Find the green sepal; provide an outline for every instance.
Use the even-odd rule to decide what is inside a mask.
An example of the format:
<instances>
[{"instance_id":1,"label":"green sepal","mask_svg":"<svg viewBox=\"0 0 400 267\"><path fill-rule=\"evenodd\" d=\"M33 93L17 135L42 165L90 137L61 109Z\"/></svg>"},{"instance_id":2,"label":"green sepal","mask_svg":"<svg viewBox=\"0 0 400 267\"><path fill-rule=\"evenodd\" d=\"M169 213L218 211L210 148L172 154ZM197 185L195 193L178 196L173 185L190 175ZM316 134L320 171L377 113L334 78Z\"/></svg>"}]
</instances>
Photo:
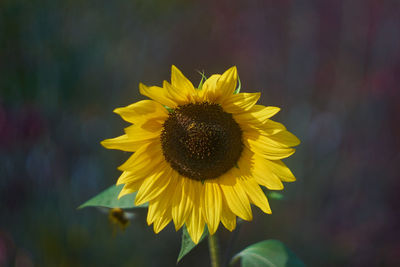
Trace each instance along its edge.
<instances>
[{"instance_id":1,"label":"green sepal","mask_svg":"<svg viewBox=\"0 0 400 267\"><path fill-rule=\"evenodd\" d=\"M174 111L175 110L167 106L163 105L166 110L170 113L173 113Z\"/></svg>"},{"instance_id":2,"label":"green sepal","mask_svg":"<svg viewBox=\"0 0 400 267\"><path fill-rule=\"evenodd\" d=\"M204 71L197 71L202 77L197 89L200 90L201 90L205 80L207 80L207 78L204 73Z\"/></svg>"},{"instance_id":3,"label":"green sepal","mask_svg":"<svg viewBox=\"0 0 400 267\"><path fill-rule=\"evenodd\" d=\"M238 77L238 82L237 80L238 85L234 92L234 94L238 94L240 92L241 88L241 82L239 76Z\"/></svg>"},{"instance_id":4,"label":"green sepal","mask_svg":"<svg viewBox=\"0 0 400 267\"><path fill-rule=\"evenodd\" d=\"M254 244L249 246L233 257L230 264L232 267L239 259L241 262L241 267L265 266L268 267L285 267L290 266L297 267L301 267L305 266L303 262L288 248L281 242L277 240L266 240Z\"/></svg>"},{"instance_id":5,"label":"green sepal","mask_svg":"<svg viewBox=\"0 0 400 267\"><path fill-rule=\"evenodd\" d=\"M138 206L134 205L136 194L136 192L131 194L126 195L118 199L118 196L122 189L124 185L113 185L87 201L78 207L79 210L85 207L97 207L116 208L131 209L140 208L144 208L148 207L148 203Z\"/></svg>"},{"instance_id":6,"label":"green sepal","mask_svg":"<svg viewBox=\"0 0 400 267\"><path fill-rule=\"evenodd\" d=\"M182 235L181 248L178 256L177 263L186 255L199 244L200 244L205 237L209 235L208 229L206 225L205 228L201 237L197 245L192 240L187 230L185 225L184 224L182 231Z\"/></svg>"}]
</instances>

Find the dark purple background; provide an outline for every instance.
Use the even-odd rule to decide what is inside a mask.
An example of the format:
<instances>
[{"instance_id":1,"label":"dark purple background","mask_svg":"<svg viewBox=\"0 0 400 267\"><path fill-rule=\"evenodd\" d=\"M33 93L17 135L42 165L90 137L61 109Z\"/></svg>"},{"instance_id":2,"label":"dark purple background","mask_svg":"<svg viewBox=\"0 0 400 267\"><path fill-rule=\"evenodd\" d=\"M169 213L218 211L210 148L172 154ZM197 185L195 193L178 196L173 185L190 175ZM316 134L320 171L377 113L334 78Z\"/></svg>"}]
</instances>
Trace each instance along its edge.
<instances>
[{"instance_id":1,"label":"dark purple background","mask_svg":"<svg viewBox=\"0 0 400 267\"><path fill-rule=\"evenodd\" d=\"M264 215L254 207L255 221L243 224L234 253L252 243L271 238L282 240L309 266L355 266L400 265L399 179L400 147L400 2L379 0L275 1L186 1L182 0L122 1L107 1L1 0L0 8L0 266L111 266L174 266L180 244L180 238L171 225L157 236L145 224L145 214L138 214L124 234L113 235L106 215L95 209L75 210L78 205L115 182L119 173L115 168L128 157L128 153L104 150L98 143L103 139L119 135L126 124L111 111L116 107L123 106L145 98L139 95L137 86L140 81L150 85L161 84L164 79L169 79L171 64L176 64L196 85L201 78L196 70L204 70L207 75L222 72L232 65L237 65L244 92L262 91L261 104L278 106L283 109L276 117L303 141L296 152L287 162L299 180L284 187L285 200L270 200L274 215ZM207 266L209 262L207 248L204 242L178 266ZM223 229L221 243L224 248L230 235Z\"/></svg>"}]
</instances>

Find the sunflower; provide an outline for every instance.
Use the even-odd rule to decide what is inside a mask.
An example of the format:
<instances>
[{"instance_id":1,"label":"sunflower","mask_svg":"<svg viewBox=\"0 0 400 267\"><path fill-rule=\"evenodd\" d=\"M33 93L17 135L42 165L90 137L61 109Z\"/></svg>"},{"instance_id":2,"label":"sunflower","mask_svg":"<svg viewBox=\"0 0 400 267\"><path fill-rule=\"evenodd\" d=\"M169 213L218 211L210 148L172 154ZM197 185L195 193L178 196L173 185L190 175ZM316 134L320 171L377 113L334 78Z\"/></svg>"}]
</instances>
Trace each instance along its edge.
<instances>
[{"instance_id":1,"label":"sunflower","mask_svg":"<svg viewBox=\"0 0 400 267\"><path fill-rule=\"evenodd\" d=\"M276 107L256 105L261 93L235 93L238 77L236 67L232 67L221 75L216 74L209 77L197 90L193 85L176 67L172 65L171 82L163 81L163 87L139 85L140 93L152 99L140 101L125 107L115 109L114 112L118 114L126 121L133 124L125 129L125 135L105 140L100 143L108 149L116 149L135 153L123 164L118 168L123 172L116 183L124 185L119 197L136 192L135 204L140 205L149 202L147 221L149 225L153 224L155 233L159 232L172 220L177 231L185 224L194 243L198 243L206 224L211 235L215 233L221 221L230 232L236 227L236 216L248 221L252 220L251 204L257 206L264 212L270 214L271 210L267 199L260 186L273 190L283 190L282 181L289 182L296 181L294 176L281 160L295 153L294 147L301 142L281 124L269 119L281 109Z\"/></svg>"}]
</instances>

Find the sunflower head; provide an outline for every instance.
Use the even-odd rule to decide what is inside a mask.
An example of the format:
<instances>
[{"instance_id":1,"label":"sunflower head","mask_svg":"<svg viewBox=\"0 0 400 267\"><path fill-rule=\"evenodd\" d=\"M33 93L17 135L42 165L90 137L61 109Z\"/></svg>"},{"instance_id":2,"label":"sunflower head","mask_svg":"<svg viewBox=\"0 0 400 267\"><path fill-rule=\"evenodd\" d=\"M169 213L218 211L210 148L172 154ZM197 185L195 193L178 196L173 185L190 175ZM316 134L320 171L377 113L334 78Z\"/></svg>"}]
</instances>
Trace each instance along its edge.
<instances>
[{"instance_id":1,"label":"sunflower head","mask_svg":"<svg viewBox=\"0 0 400 267\"><path fill-rule=\"evenodd\" d=\"M101 144L107 148L135 152L119 169L123 171L117 182L124 185L119 197L137 191L135 205L149 203L147 222L154 225L154 230L157 234L172 220L177 230L185 224L193 241L198 242L207 224L210 234L214 234L221 222L231 232L236 226L236 216L248 221L252 219L251 203L266 213L271 213L268 201L260 186L273 190L283 190L282 181L289 182L296 180L294 176L281 160L294 153L293 146L299 145L299 140L281 124L269 119L280 110L275 107L256 105L261 93L234 93L237 85L237 70L234 66L221 75L215 74L208 78L198 90L176 67L172 65L171 83L164 81L163 87L139 85L140 92L152 100L143 100L122 108L118 108L114 111L132 125L125 129L125 134L116 138L104 140Z\"/></svg>"}]
</instances>

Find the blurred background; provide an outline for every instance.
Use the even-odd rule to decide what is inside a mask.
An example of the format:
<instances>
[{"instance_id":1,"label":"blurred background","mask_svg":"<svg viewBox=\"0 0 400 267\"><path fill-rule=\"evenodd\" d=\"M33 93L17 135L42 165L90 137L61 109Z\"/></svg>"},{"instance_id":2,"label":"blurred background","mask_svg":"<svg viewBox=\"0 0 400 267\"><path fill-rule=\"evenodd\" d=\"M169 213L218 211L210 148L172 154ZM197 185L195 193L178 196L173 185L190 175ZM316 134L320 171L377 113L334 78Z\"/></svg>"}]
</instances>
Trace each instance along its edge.
<instances>
[{"instance_id":1,"label":"blurred background","mask_svg":"<svg viewBox=\"0 0 400 267\"><path fill-rule=\"evenodd\" d=\"M170 225L157 236L145 222L145 212L136 214L125 232L117 231L108 220L107 214L92 208L76 210L80 204L114 183L119 175L117 168L130 154L103 149L98 142L119 135L126 125L112 110L145 98L139 95L138 84L159 85L170 78L170 66L175 63L196 86L201 78L196 70L204 70L206 75L221 73L233 65L237 65L244 92L262 91L261 104L281 107L282 111L275 117L302 140L297 152L286 161L298 179L296 183L286 184L283 200L270 200L273 215L265 215L255 208L254 222L244 222L232 252L237 252L252 243L271 238L281 240L309 266L399 266L400 238L400 178L398 173L400 161L400 2L380 0L235 1L139 0L121 1L1 0L0 8L0 266L175 266L181 238ZM209 266L207 245L204 241L177 266ZM229 241L229 231L221 230L221 244L224 249Z\"/></svg>"}]
</instances>

